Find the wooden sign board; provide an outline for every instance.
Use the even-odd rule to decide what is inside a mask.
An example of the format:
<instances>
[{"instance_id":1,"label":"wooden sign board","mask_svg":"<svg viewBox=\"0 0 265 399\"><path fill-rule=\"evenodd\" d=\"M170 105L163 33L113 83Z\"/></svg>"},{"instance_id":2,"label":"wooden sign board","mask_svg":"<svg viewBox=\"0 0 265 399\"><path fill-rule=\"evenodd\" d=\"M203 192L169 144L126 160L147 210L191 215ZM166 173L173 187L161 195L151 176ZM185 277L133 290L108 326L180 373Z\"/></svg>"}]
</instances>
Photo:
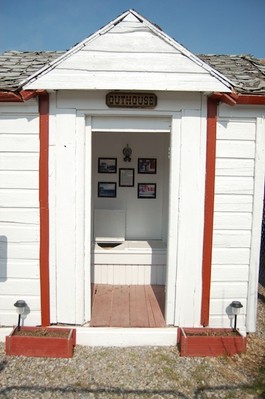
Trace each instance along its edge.
<instances>
[{"instance_id":1,"label":"wooden sign board","mask_svg":"<svg viewBox=\"0 0 265 399\"><path fill-rule=\"evenodd\" d=\"M108 107L115 108L155 108L157 104L157 96L152 93L143 93L123 92L111 92L106 95L106 103Z\"/></svg>"}]
</instances>

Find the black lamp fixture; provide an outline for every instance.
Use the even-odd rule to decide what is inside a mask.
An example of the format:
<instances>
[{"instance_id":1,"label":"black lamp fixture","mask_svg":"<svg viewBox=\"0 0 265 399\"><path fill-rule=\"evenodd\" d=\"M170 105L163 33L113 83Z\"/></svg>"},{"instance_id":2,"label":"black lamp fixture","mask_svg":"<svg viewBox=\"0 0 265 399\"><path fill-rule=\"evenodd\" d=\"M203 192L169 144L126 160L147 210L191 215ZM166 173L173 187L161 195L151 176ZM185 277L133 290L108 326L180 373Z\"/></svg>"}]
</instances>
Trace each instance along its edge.
<instances>
[{"instance_id":1,"label":"black lamp fixture","mask_svg":"<svg viewBox=\"0 0 265 399\"><path fill-rule=\"evenodd\" d=\"M237 316L239 315L240 311L243 306L241 302L239 301L233 301L230 305L232 309L232 313L234 316L234 326L233 331L236 331L237 323Z\"/></svg>"},{"instance_id":2,"label":"black lamp fixture","mask_svg":"<svg viewBox=\"0 0 265 399\"><path fill-rule=\"evenodd\" d=\"M132 150L127 143L126 147L124 147L122 152L123 152L124 157L124 161L126 162L128 162L126 161L131 162L131 158Z\"/></svg>"},{"instance_id":3,"label":"black lamp fixture","mask_svg":"<svg viewBox=\"0 0 265 399\"><path fill-rule=\"evenodd\" d=\"M18 322L17 329L20 330L21 316L24 312L27 305L25 301L23 300L17 300L14 305L16 308L16 310L18 314Z\"/></svg>"}]
</instances>

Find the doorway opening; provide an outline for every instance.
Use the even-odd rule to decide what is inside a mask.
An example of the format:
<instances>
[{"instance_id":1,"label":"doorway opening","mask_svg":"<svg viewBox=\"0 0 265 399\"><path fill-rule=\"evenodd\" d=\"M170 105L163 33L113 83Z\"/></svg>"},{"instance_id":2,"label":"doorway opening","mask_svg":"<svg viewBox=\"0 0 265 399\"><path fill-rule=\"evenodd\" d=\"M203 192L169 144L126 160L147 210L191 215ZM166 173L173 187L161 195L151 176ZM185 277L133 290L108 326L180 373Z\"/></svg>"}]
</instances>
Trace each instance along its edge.
<instances>
[{"instance_id":1,"label":"doorway opening","mask_svg":"<svg viewBox=\"0 0 265 399\"><path fill-rule=\"evenodd\" d=\"M169 166L168 153L170 134L157 132L130 132L126 131L115 132L101 131L92 132L92 206L91 212L92 218L92 241L91 273L92 291L92 311L91 326L148 327L160 327L165 326L165 287L166 283L169 177ZM123 148L131 148L130 161L125 159Z\"/></svg>"}]
</instances>

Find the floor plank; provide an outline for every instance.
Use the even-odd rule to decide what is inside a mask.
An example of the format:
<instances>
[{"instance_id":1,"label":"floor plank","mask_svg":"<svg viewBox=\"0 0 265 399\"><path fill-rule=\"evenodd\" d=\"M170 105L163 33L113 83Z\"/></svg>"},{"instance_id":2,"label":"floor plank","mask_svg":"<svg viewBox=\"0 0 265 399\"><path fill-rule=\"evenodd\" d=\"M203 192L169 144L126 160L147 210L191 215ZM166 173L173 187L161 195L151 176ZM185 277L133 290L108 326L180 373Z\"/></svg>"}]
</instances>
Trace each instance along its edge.
<instances>
[{"instance_id":1,"label":"floor plank","mask_svg":"<svg viewBox=\"0 0 265 399\"><path fill-rule=\"evenodd\" d=\"M94 294L92 312L93 317L92 318L90 325L100 327L109 326L111 317L112 309L112 286L107 285L94 286Z\"/></svg>"},{"instance_id":2,"label":"floor plank","mask_svg":"<svg viewBox=\"0 0 265 399\"><path fill-rule=\"evenodd\" d=\"M165 327L165 321L163 316L164 312L165 294L164 286L145 286L133 285L129 286L115 285L117 286L99 284L93 286L92 318L89 326L96 327L146 327Z\"/></svg>"},{"instance_id":3,"label":"floor plank","mask_svg":"<svg viewBox=\"0 0 265 399\"><path fill-rule=\"evenodd\" d=\"M129 314L129 290L124 286L114 286L113 290L112 309L110 324L111 327L130 327Z\"/></svg>"}]
</instances>

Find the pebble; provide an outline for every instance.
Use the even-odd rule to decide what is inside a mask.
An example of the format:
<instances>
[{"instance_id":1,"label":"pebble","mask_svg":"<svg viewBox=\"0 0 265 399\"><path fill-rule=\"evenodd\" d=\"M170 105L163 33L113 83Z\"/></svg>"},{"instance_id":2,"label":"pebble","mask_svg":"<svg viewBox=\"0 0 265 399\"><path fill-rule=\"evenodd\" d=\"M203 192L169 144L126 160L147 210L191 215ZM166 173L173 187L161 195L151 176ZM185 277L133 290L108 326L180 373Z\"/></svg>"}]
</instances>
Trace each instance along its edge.
<instances>
[{"instance_id":1,"label":"pebble","mask_svg":"<svg viewBox=\"0 0 265 399\"><path fill-rule=\"evenodd\" d=\"M95 348L76 346L73 358L69 359L50 359L44 358L6 357L4 344L0 342L0 398L25 399L43 398L84 399L126 398L131 399L169 399L173 398L188 399L224 398L247 399L258 398L245 386L250 386L257 372L255 364L265 356L265 288L260 286L261 292L258 307L258 315L257 332L251 341L249 353L231 358L188 358L180 357L177 347Z\"/></svg>"}]
</instances>

